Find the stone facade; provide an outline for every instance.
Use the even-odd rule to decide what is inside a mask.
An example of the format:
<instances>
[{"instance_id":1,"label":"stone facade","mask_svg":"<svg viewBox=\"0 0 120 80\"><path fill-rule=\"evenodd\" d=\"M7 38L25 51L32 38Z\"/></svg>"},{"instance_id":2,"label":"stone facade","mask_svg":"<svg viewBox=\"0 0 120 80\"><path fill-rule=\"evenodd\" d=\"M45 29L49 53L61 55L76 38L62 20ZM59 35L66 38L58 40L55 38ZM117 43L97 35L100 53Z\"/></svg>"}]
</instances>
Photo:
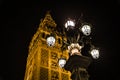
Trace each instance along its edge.
<instances>
[{"instance_id":1,"label":"stone facade","mask_svg":"<svg viewBox=\"0 0 120 80\"><path fill-rule=\"evenodd\" d=\"M58 66L58 57L59 59L62 54L66 59L68 59L68 55L67 50L63 51L59 48L62 46L61 41L62 43L62 39L60 35L58 34L56 34L56 41L55 46L53 46L51 47L46 44L46 38L52 33L50 32L55 32L56 30L57 25L53 19L52 18L49 12L47 13L46 14L44 19L41 19L41 21L38 28L36 32L33 36L29 46L27 61L26 65L26 69L25 73L24 80L70 80L70 74L71 76L70 72L67 71L63 69ZM64 38L65 40L65 37Z\"/></svg>"}]
</instances>

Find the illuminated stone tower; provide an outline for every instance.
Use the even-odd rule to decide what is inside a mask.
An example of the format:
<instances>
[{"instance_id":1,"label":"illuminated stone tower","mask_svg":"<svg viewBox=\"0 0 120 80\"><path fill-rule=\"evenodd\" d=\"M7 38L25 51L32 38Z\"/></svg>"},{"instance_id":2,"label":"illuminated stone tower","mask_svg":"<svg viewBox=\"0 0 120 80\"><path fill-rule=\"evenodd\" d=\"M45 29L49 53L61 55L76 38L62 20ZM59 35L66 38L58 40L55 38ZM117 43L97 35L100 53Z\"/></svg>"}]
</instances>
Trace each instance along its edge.
<instances>
[{"instance_id":1,"label":"illuminated stone tower","mask_svg":"<svg viewBox=\"0 0 120 80\"><path fill-rule=\"evenodd\" d=\"M55 46L51 47L47 45L46 40L46 39L51 33L51 32L55 31L55 30L57 26L57 25L53 19L52 18L49 12L45 15L45 17L43 20L42 18L38 28L31 41L29 47L29 53L27 58L26 69L25 73L24 80L70 80L70 72L67 71L63 69L58 66L58 59L61 55L67 59L68 58L68 54L67 51L63 51L62 53L62 50L59 48L63 45L61 44L62 42L62 38L59 33L60 32L55 32L58 33L56 37L56 39Z\"/></svg>"}]
</instances>

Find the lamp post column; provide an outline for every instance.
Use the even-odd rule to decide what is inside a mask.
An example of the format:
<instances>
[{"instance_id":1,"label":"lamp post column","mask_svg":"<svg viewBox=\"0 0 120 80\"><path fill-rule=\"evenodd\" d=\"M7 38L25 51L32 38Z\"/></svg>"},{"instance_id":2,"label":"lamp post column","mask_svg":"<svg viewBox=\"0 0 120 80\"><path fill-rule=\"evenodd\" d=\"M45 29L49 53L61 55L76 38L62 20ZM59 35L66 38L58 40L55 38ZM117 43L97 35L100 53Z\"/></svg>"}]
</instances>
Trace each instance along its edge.
<instances>
[{"instance_id":1,"label":"lamp post column","mask_svg":"<svg viewBox=\"0 0 120 80\"><path fill-rule=\"evenodd\" d=\"M87 69L89 65L91 62L91 58L84 56L77 55L73 55L71 56L70 56L66 63L64 67L65 69L66 70L71 72L71 79L74 80L88 80L89 76L89 75L86 69Z\"/></svg>"}]
</instances>

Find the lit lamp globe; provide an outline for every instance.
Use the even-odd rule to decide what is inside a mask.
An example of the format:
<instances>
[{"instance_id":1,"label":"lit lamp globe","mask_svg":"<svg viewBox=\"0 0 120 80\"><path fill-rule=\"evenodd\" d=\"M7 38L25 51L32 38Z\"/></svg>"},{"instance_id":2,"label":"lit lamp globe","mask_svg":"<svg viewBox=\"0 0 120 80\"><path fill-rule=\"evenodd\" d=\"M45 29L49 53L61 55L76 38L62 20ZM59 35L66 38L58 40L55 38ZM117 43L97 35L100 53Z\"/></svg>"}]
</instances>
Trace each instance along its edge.
<instances>
[{"instance_id":1,"label":"lit lamp globe","mask_svg":"<svg viewBox=\"0 0 120 80\"><path fill-rule=\"evenodd\" d=\"M86 24L82 26L81 30L84 35L89 36L91 32L91 26Z\"/></svg>"},{"instance_id":2,"label":"lit lamp globe","mask_svg":"<svg viewBox=\"0 0 120 80\"><path fill-rule=\"evenodd\" d=\"M65 24L65 28L72 29L74 29L75 25L74 21L70 20L68 20Z\"/></svg>"},{"instance_id":3,"label":"lit lamp globe","mask_svg":"<svg viewBox=\"0 0 120 80\"><path fill-rule=\"evenodd\" d=\"M97 49L92 49L90 52L90 53L94 59L98 59L99 57L99 50Z\"/></svg>"},{"instance_id":4,"label":"lit lamp globe","mask_svg":"<svg viewBox=\"0 0 120 80\"><path fill-rule=\"evenodd\" d=\"M47 39L47 42L48 46L54 46L55 42L55 38L53 36L49 36Z\"/></svg>"},{"instance_id":5,"label":"lit lamp globe","mask_svg":"<svg viewBox=\"0 0 120 80\"><path fill-rule=\"evenodd\" d=\"M64 58L60 58L58 61L59 66L62 68L63 68L66 63L66 59Z\"/></svg>"}]
</instances>

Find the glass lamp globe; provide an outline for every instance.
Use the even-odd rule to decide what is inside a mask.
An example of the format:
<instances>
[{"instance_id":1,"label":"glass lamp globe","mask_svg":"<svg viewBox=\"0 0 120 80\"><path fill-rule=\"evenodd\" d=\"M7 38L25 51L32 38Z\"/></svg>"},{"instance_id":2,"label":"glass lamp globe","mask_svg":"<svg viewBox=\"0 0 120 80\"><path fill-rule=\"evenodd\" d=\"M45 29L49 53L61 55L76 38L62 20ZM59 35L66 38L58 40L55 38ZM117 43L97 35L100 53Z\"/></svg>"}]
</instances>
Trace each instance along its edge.
<instances>
[{"instance_id":1,"label":"glass lamp globe","mask_svg":"<svg viewBox=\"0 0 120 80\"><path fill-rule=\"evenodd\" d=\"M90 35L91 31L91 26L87 25L83 25L81 29L82 33L87 36Z\"/></svg>"},{"instance_id":2,"label":"glass lamp globe","mask_svg":"<svg viewBox=\"0 0 120 80\"><path fill-rule=\"evenodd\" d=\"M55 42L55 38L53 36L49 36L47 39L47 42L48 46L54 46Z\"/></svg>"},{"instance_id":3,"label":"glass lamp globe","mask_svg":"<svg viewBox=\"0 0 120 80\"><path fill-rule=\"evenodd\" d=\"M75 24L74 21L70 20L68 20L65 24L65 28L69 28L67 27L71 28L74 28Z\"/></svg>"},{"instance_id":4,"label":"glass lamp globe","mask_svg":"<svg viewBox=\"0 0 120 80\"><path fill-rule=\"evenodd\" d=\"M99 50L97 49L92 49L90 53L94 59L98 59L99 57Z\"/></svg>"},{"instance_id":5,"label":"glass lamp globe","mask_svg":"<svg viewBox=\"0 0 120 80\"><path fill-rule=\"evenodd\" d=\"M62 69L66 63L66 59L64 58L60 58L58 62L59 65Z\"/></svg>"}]
</instances>

